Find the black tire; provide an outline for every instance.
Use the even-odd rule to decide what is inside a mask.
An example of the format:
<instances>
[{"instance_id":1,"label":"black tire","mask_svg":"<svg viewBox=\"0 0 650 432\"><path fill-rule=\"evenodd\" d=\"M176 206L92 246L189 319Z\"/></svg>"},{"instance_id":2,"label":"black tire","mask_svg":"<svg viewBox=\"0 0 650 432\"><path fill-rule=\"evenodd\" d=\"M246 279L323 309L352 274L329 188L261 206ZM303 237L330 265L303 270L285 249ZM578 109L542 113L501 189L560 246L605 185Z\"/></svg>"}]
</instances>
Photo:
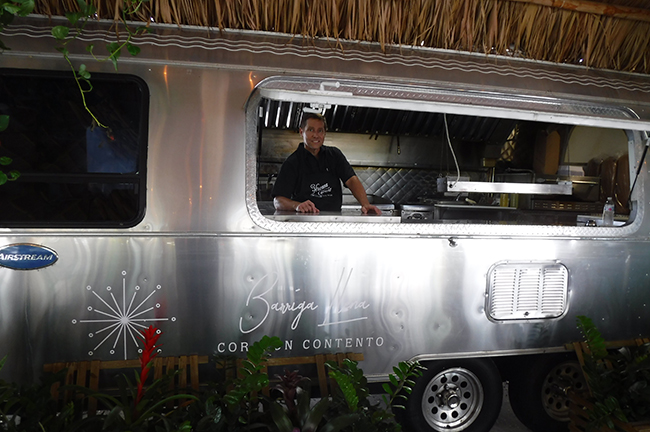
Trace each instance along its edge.
<instances>
[{"instance_id":1,"label":"black tire","mask_svg":"<svg viewBox=\"0 0 650 432\"><path fill-rule=\"evenodd\" d=\"M568 355L543 356L522 364L520 371L512 376L509 383L509 398L512 409L519 420L527 427L534 432L562 432L568 430L569 414L569 402L565 392L569 387L579 390L584 389L586 385L578 362L575 358Z\"/></svg>"},{"instance_id":2,"label":"black tire","mask_svg":"<svg viewBox=\"0 0 650 432\"><path fill-rule=\"evenodd\" d=\"M503 387L499 372L493 362L489 360L464 359L460 360L449 360L426 363L427 370L417 381L412 393L407 400L405 418L409 431L420 432L443 432L488 432L497 420L501 410Z\"/></svg>"}]
</instances>

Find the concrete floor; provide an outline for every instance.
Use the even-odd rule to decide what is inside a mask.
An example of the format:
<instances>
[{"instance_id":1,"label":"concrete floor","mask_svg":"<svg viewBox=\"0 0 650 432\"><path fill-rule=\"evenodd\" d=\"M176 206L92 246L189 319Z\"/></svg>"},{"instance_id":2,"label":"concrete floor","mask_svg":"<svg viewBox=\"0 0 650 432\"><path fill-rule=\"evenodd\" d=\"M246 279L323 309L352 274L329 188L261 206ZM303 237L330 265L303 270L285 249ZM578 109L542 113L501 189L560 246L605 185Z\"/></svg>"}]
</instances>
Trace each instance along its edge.
<instances>
[{"instance_id":1,"label":"concrete floor","mask_svg":"<svg viewBox=\"0 0 650 432\"><path fill-rule=\"evenodd\" d=\"M490 432L529 432L531 431L519 421L513 412L510 405L508 395L508 389L507 384L504 383L504 392L503 390L504 397L501 410L501 413L497 421Z\"/></svg>"}]
</instances>

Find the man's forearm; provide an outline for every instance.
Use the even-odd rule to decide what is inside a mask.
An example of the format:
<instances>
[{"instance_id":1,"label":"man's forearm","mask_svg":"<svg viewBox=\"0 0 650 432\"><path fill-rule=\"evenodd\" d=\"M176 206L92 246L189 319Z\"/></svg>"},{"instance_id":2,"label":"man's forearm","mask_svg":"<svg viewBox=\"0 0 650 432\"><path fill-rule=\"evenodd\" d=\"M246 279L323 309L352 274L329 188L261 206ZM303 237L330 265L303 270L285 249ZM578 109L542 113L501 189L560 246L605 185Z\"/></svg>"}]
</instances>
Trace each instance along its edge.
<instances>
[{"instance_id":1,"label":"man's forearm","mask_svg":"<svg viewBox=\"0 0 650 432\"><path fill-rule=\"evenodd\" d=\"M309 200L303 202L299 202L282 196L275 196L274 199L274 205L276 210L283 211L293 211L303 213L319 213L319 209L315 205L314 203Z\"/></svg>"},{"instance_id":2,"label":"man's forearm","mask_svg":"<svg viewBox=\"0 0 650 432\"><path fill-rule=\"evenodd\" d=\"M369 205L369 203L365 189L363 185L357 176L352 176L346 183L346 187L348 187L357 201L363 206Z\"/></svg>"},{"instance_id":3,"label":"man's forearm","mask_svg":"<svg viewBox=\"0 0 650 432\"><path fill-rule=\"evenodd\" d=\"M360 180L359 180L357 176L353 176L344 184L348 187L357 201L361 204L363 214L372 213L379 215L383 214L380 209L374 205L370 204L364 187Z\"/></svg>"},{"instance_id":4,"label":"man's forearm","mask_svg":"<svg viewBox=\"0 0 650 432\"><path fill-rule=\"evenodd\" d=\"M300 203L283 196L275 196L274 199L274 205L276 210L285 211L297 211L297 208Z\"/></svg>"}]
</instances>

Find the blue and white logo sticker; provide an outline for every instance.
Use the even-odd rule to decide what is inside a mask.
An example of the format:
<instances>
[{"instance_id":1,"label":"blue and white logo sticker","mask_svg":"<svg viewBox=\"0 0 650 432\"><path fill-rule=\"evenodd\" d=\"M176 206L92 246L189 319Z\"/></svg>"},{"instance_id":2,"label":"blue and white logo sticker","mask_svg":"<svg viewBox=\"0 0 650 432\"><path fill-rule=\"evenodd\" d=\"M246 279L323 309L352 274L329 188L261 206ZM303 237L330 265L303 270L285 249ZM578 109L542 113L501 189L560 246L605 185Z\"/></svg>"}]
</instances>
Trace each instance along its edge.
<instances>
[{"instance_id":1,"label":"blue and white logo sticker","mask_svg":"<svg viewBox=\"0 0 650 432\"><path fill-rule=\"evenodd\" d=\"M0 247L0 266L18 270L31 270L38 269L52 265L58 260L58 255L51 249L38 245L23 243L25 244L14 244Z\"/></svg>"}]
</instances>

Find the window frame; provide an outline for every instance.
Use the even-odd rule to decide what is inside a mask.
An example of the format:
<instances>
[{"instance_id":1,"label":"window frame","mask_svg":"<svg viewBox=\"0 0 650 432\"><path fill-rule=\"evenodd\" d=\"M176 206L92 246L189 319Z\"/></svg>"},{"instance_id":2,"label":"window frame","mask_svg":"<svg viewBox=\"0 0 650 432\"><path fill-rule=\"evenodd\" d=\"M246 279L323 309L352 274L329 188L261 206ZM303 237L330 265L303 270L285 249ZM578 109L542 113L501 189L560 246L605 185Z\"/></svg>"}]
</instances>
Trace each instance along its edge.
<instances>
[{"instance_id":1,"label":"window frame","mask_svg":"<svg viewBox=\"0 0 650 432\"><path fill-rule=\"evenodd\" d=\"M645 210L643 206L636 206L631 224L620 227L599 227L532 225L507 225L471 223L452 224L402 223L369 223L362 217L357 222L319 221L307 222L270 219L261 213L257 204L256 192L257 182L257 162L261 125L259 121L262 115L259 105L263 99L330 105L336 104L466 115L484 115L487 109L493 118L512 118L569 125L623 129L629 139L630 170L634 172L642 151L642 143L650 129L650 122L639 118L632 109L622 106L561 98L468 91L461 89L433 88L403 84L404 85L361 81L295 77L269 77L258 84L251 94L246 106L247 137L246 198L249 214L257 225L269 231L283 233L324 233L390 235L447 236L473 236L542 237L555 236L572 237L630 237L637 232L643 220ZM645 195L643 180L646 176L643 172L633 191L632 201L642 202Z\"/></svg>"},{"instance_id":2,"label":"window frame","mask_svg":"<svg viewBox=\"0 0 650 432\"><path fill-rule=\"evenodd\" d=\"M133 185L137 208L132 219L126 220L116 220L86 221L82 220L70 221L57 220L51 221L0 221L0 227L13 228L78 228L83 229L92 228L111 229L118 228L122 229L131 228L139 224L144 218L146 211L147 169L150 94L149 87L143 79L135 75L129 74L113 74L96 72L90 79L91 83L99 81L110 84L123 83L127 82L137 86L141 93L138 111L140 119L137 132L137 142L138 154L135 160L137 168L134 173L107 173L101 172L69 173L22 173L17 181L37 183L44 182L51 184L116 184L123 183ZM70 71L10 68L0 68L0 77L7 76L30 78L62 80L62 79L75 80Z\"/></svg>"}]
</instances>

